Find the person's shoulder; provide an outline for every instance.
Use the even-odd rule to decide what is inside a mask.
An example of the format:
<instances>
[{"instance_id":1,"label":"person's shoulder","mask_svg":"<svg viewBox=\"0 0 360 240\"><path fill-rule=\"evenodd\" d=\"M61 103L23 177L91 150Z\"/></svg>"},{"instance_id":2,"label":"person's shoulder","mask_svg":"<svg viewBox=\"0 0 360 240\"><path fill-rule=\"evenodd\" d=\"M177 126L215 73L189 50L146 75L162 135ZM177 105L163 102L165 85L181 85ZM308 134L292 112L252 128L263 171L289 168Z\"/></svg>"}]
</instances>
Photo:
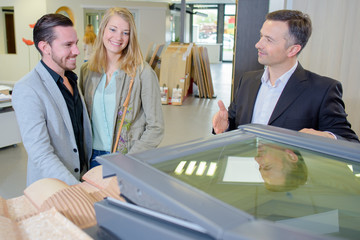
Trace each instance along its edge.
<instances>
[{"instance_id":1,"label":"person's shoulder","mask_svg":"<svg viewBox=\"0 0 360 240\"><path fill-rule=\"evenodd\" d=\"M80 68L80 81L84 80L83 79L83 78L87 78L93 76L93 74L97 74L98 74L98 73L91 71L89 67L90 67L89 65L89 61L88 61L84 63L83 63L81 67ZM99 75L95 75L97 76Z\"/></svg>"},{"instance_id":2,"label":"person's shoulder","mask_svg":"<svg viewBox=\"0 0 360 240\"><path fill-rule=\"evenodd\" d=\"M314 83L330 85L331 84L341 84L340 81L337 80L330 77L326 76L313 72L309 70L305 70L304 68L304 72L307 79Z\"/></svg>"},{"instance_id":3,"label":"person's shoulder","mask_svg":"<svg viewBox=\"0 0 360 240\"><path fill-rule=\"evenodd\" d=\"M145 61L143 63L143 70L142 68L143 73L145 70L146 72L153 71L153 70L149 64Z\"/></svg>"},{"instance_id":4,"label":"person's shoulder","mask_svg":"<svg viewBox=\"0 0 360 240\"><path fill-rule=\"evenodd\" d=\"M12 95L13 101L17 100L21 101L24 93L29 94L33 92L37 92L39 88L41 88L40 83L41 85L41 79L38 73L35 69L32 69L32 70L15 83L13 88Z\"/></svg>"},{"instance_id":5,"label":"person's shoulder","mask_svg":"<svg viewBox=\"0 0 360 240\"><path fill-rule=\"evenodd\" d=\"M18 81L15 83L14 87L19 86L24 86L28 85L31 86L36 85L37 82L39 82L40 77L38 73L35 68L34 68L24 76Z\"/></svg>"},{"instance_id":6,"label":"person's shoulder","mask_svg":"<svg viewBox=\"0 0 360 240\"><path fill-rule=\"evenodd\" d=\"M142 67L139 67L138 70L138 75L140 70L140 75L142 76L153 75L155 74L156 75L155 71L152 68L146 61L144 61Z\"/></svg>"},{"instance_id":7,"label":"person's shoulder","mask_svg":"<svg viewBox=\"0 0 360 240\"><path fill-rule=\"evenodd\" d=\"M137 77L142 84L149 85L158 85L159 79L158 81L158 77L156 73L147 62L144 61L144 63L142 67L141 68L139 67L137 71Z\"/></svg>"},{"instance_id":8,"label":"person's shoulder","mask_svg":"<svg viewBox=\"0 0 360 240\"><path fill-rule=\"evenodd\" d=\"M81 67L80 66L80 71L85 71L86 70L87 72L89 63L88 61L84 63L83 63Z\"/></svg>"}]
</instances>

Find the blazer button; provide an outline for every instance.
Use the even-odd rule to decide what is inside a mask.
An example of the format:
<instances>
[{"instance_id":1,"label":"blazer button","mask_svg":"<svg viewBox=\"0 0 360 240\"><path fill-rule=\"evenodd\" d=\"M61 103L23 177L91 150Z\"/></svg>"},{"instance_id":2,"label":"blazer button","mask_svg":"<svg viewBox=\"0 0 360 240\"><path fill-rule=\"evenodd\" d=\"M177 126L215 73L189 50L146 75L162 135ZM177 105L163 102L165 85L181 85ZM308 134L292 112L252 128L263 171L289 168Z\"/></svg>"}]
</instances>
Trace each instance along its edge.
<instances>
[{"instance_id":1,"label":"blazer button","mask_svg":"<svg viewBox=\"0 0 360 240\"><path fill-rule=\"evenodd\" d=\"M77 150L75 147L73 150L76 154Z\"/></svg>"},{"instance_id":2,"label":"blazer button","mask_svg":"<svg viewBox=\"0 0 360 240\"><path fill-rule=\"evenodd\" d=\"M79 172L79 169L77 168L74 169L75 172Z\"/></svg>"}]
</instances>

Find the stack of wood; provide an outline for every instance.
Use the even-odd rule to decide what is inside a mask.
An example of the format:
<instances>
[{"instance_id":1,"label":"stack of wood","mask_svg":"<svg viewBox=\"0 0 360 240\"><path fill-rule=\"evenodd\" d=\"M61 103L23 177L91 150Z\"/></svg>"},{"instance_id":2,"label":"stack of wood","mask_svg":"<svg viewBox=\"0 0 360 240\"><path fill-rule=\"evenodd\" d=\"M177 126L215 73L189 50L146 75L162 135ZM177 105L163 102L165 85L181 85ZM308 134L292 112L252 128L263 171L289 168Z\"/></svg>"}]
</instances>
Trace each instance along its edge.
<instances>
[{"instance_id":1,"label":"stack of wood","mask_svg":"<svg viewBox=\"0 0 360 240\"><path fill-rule=\"evenodd\" d=\"M190 86L191 68L191 60L192 48L193 44L187 44L173 43L168 46L163 54L162 53L161 59L160 76L159 81L160 87L167 88L168 90L168 98L163 101L162 100L163 104L171 103L173 105L181 105L187 93Z\"/></svg>"},{"instance_id":2,"label":"stack of wood","mask_svg":"<svg viewBox=\"0 0 360 240\"><path fill-rule=\"evenodd\" d=\"M210 68L209 58L205 47L198 47L193 43L188 44L182 43L172 43L166 47L163 45L150 45L145 59L158 74L161 93L161 99L163 104L182 105L182 102L189 92L192 82L198 85L199 93L199 97L204 98L212 98L214 94Z\"/></svg>"},{"instance_id":3,"label":"stack of wood","mask_svg":"<svg viewBox=\"0 0 360 240\"><path fill-rule=\"evenodd\" d=\"M193 69L193 73L194 83L196 83L198 87L199 94L198 94L200 98L212 98L215 96L213 86L211 74L210 65L207 49L206 47L202 47L194 46L193 49L193 64L194 68Z\"/></svg>"},{"instance_id":4,"label":"stack of wood","mask_svg":"<svg viewBox=\"0 0 360 240\"><path fill-rule=\"evenodd\" d=\"M0 239L93 239L80 229L88 228L97 224L94 207L95 202L100 201L106 197L112 197L122 201L126 201L120 195L120 191L116 177L102 179L102 167L101 165L92 169L83 176L84 182L76 185L70 186L60 180L47 178L35 182L25 189L23 196L6 200L0 197L0 227Z\"/></svg>"},{"instance_id":5,"label":"stack of wood","mask_svg":"<svg viewBox=\"0 0 360 240\"><path fill-rule=\"evenodd\" d=\"M149 64L156 73L158 78L159 78L160 74L160 66L161 62L160 57L162 52L165 45L163 44L157 44L151 43L148 48L147 53L145 57L145 61L149 63Z\"/></svg>"}]
</instances>

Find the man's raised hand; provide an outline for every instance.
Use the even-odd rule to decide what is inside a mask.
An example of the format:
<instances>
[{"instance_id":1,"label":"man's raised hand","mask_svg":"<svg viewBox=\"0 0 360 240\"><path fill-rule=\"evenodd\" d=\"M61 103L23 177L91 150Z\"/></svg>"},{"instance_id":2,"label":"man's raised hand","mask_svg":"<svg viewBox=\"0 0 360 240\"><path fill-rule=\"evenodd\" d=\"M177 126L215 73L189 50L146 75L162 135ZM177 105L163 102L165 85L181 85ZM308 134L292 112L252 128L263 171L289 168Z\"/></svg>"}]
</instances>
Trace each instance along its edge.
<instances>
[{"instance_id":1,"label":"man's raised hand","mask_svg":"<svg viewBox=\"0 0 360 240\"><path fill-rule=\"evenodd\" d=\"M228 112L224 104L220 99L218 102L219 110L213 117L212 123L214 131L217 134L222 133L227 129L229 124L228 121Z\"/></svg>"}]
</instances>

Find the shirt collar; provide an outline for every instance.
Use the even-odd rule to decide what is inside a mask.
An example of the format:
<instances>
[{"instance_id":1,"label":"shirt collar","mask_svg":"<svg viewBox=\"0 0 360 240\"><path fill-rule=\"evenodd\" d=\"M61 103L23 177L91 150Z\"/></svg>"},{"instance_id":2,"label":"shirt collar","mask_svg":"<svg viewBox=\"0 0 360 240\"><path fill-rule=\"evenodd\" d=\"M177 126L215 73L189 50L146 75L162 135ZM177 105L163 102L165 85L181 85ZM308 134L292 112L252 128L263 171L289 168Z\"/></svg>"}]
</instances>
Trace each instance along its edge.
<instances>
[{"instance_id":1,"label":"shirt collar","mask_svg":"<svg viewBox=\"0 0 360 240\"><path fill-rule=\"evenodd\" d=\"M41 60L41 62L43 65L47 70L55 81L56 82L58 82L60 79L61 83L63 80L61 76L49 67ZM67 78L72 80L76 82L77 80L77 76L74 72L70 71L65 71L65 75Z\"/></svg>"},{"instance_id":2,"label":"shirt collar","mask_svg":"<svg viewBox=\"0 0 360 240\"><path fill-rule=\"evenodd\" d=\"M275 82L274 88L275 87L277 87L280 83L281 82L284 84L286 84L291 76L294 72L296 69L298 65L298 61L296 61L295 65L288 71L278 78ZM268 68L266 65L265 70L261 78L262 85L263 84L267 84L271 85L270 83L269 72Z\"/></svg>"}]
</instances>

